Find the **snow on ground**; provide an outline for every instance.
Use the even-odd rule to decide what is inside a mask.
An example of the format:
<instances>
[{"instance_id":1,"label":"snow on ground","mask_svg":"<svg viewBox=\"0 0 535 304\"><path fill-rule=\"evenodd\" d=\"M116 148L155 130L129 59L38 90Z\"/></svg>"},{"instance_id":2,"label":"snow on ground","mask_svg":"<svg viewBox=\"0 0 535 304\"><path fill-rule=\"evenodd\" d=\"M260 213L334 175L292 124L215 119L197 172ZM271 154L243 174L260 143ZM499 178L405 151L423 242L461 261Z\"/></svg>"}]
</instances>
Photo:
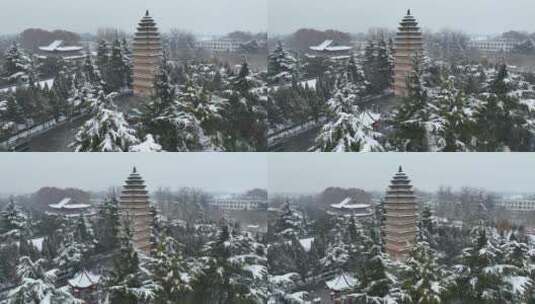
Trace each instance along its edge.
<instances>
[{"instance_id":1,"label":"snow on ground","mask_svg":"<svg viewBox=\"0 0 535 304\"><path fill-rule=\"evenodd\" d=\"M505 279L505 280L511 284L513 288L513 292L521 294L523 293L527 283L529 282L529 278L524 276L510 276Z\"/></svg>"},{"instance_id":2,"label":"snow on ground","mask_svg":"<svg viewBox=\"0 0 535 304\"><path fill-rule=\"evenodd\" d=\"M45 85L49 87L47 88L51 88L53 85L54 81L53 77L52 79L48 79L34 83L42 89L46 86ZM16 92L17 86L11 86L6 88L0 89L0 93L3 93Z\"/></svg>"},{"instance_id":3,"label":"snow on ground","mask_svg":"<svg viewBox=\"0 0 535 304\"><path fill-rule=\"evenodd\" d=\"M252 273L253 277L256 279L264 279L267 273L267 269L265 266L261 265L247 265L243 268L248 271Z\"/></svg>"},{"instance_id":4,"label":"snow on ground","mask_svg":"<svg viewBox=\"0 0 535 304\"><path fill-rule=\"evenodd\" d=\"M270 277L270 282L274 284L282 287L286 287L290 286L295 285L295 281L299 280L300 279L300 275L298 273L292 272L291 273L287 273L283 275L275 275Z\"/></svg>"},{"instance_id":5,"label":"snow on ground","mask_svg":"<svg viewBox=\"0 0 535 304\"><path fill-rule=\"evenodd\" d=\"M36 248L41 252L43 248L43 244L44 238L42 237L38 238L36 238L31 240L32 245Z\"/></svg>"},{"instance_id":6,"label":"snow on ground","mask_svg":"<svg viewBox=\"0 0 535 304\"><path fill-rule=\"evenodd\" d=\"M316 87L317 79L311 79L309 80L301 81L300 84L303 88L306 88L308 86L309 89L315 89Z\"/></svg>"},{"instance_id":7,"label":"snow on ground","mask_svg":"<svg viewBox=\"0 0 535 304\"><path fill-rule=\"evenodd\" d=\"M299 241L301 245L305 251L305 252L309 252L311 249L312 244L314 240L313 236L312 238L310 238L300 239Z\"/></svg>"}]
</instances>

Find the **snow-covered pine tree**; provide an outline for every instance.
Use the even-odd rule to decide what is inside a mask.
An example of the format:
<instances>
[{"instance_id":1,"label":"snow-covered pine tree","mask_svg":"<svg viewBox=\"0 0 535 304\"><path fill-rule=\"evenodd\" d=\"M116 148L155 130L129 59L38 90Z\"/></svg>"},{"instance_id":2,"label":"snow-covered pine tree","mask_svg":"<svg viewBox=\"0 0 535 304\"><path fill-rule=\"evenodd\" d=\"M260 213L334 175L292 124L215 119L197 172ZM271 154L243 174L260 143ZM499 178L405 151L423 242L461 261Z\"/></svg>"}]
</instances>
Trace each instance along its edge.
<instances>
[{"instance_id":1,"label":"snow-covered pine tree","mask_svg":"<svg viewBox=\"0 0 535 304\"><path fill-rule=\"evenodd\" d=\"M281 42L279 41L276 48L273 51L268 57L268 79L271 84L287 84L291 82L297 75L297 59L287 51L283 47Z\"/></svg>"},{"instance_id":2,"label":"snow-covered pine tree","mask_svg":"<svg viewBox=\"0 0 535 304\"><path fill-rule=\"evenodd\" d=\"M531 139L532 135L528 121L526 120L529 116L527 108L519 102L518 98L509 94L511 90L511 80L506 65L501 65L497 74L490 81L489 88L490 94L484 94L480 97L482 101L476 111L477 126L476 130L479 131L479 150L486 151L496 151L503 150L524 151L529 149Z\"/></svg>"},{"instance_id":3,"label":"snow-covered pine tree","mask_svg":"<svg viewBox=\"0 0 535 304\"><path fill-rule=\"evenodd\" d=\"M457 287L455 291L459 300L469 303L481 304L486 303L490 304L507 303L511 303L512 296L512 288L510 284L504 280L505 278L502 272L505 269L499 265L497 258L502 254L489 240L486 228L482 226L477 226L471 231L472 247L465 248L460 258L461 264L455 266Z\"/></svg>"},{"instance_id":4,"label":"snow-covered pine tree","mask_svg":"<svg viewBox=\"0 0 535 304\"><path fill-rule=\"evenodd\" d=\"M6 207L0 213L0 239L2 242L6 242L10 240L15 240L28 239L31 235L31 226L30 221L28 217L15 203L13 199L10 200Z\"/></svg>"},{"instance_id":5,"label":"snow-covered pine tree","mask_svg":"<svg viewBox=\"0 0 535 304\"><path fill-rule=\"evenodd\" d=\"M175 86L170 82L169 73L169 66L164 55L155 77L153 98L146 106L143 110L143 132L146 134L152 134L157 144L161 145L162 149L168 151L194 151L202 149L202 141L204 137L204 133L197 118L191 113L186 111L177 101Z\"/></svg>"},{"instance_id":6,"label":"snow-covered pine tree","mask_svg":"<svg viewBox=\"0 0 535 304\"><path fill-rule=\"evenodd\" d=\"M57 232L62 235L61 242L58 251L58 255L54 259L54 264L64 273L66 273L70 276L83 269L82 265L83 255L86 250L84 244L75 239L74 235L74 231L71 230L71 227L65 227Z\"/></svg>"},{"instance_id":7,"label":"snow-covered pine tree","mask_svg":"<svg viewBox=\"0 0 535 304\"><path fill-rule=\"evenodd\" d=\"M24 84L28 82L28 73L31 69L33 65L32 62L32 58L25 53L15 41L4 53L4 65L3 70L6 74L6 78L10 83L14 83L19 85Z\"/></svg>"},{"instance_id":8,"label":"snow-covered pine tree","mask_svg":"<svg viewBox=\"0 0 535 304\"><path fill-rule=\"evenodd\" d=\"M422 77L423 71L421 66L422 58L421 54L416 54L413 58L413 71L407 79L408 85L408 96L403 98L401 103L394 111L391 123L393 128L392 133L389 139L389 143L395 151L405 151L420 152L429 150L429 136L427 126L430 119L431 111L428 100L427 91L423 84Z\"/></svg>"},{"instance_id":9,"label":"snow-covered pine tree","mask_svg":"<svg viewBox=\"0 0 535 304\"><path fill-rule=\"evenodd\" d=\"M419 242L411 252L409 258L406 262L407 267L406 271L403 275L402 287L408 296L404 303L435 304L439 304L444 303L446 298L445 294L450 287L447 282L447 273L443 266L438 263L436 252L430 248L429 244L425 242Z\"/></svg>"},{"instance_id":10,"label":"snow-covered pine tree","mask_svg":"<svg viewBox=\"0 0 535 304\"><path fill-rule=\"evenodd\" d=\"M191 276L188 272L184 261L181 252L180 244L174 239L164 235L161 239L157 247L154 255L149 265L151 276L155 286L154 293L154 303L160 304L177 303L184 301L188 293L191 292L191 287L185 278Z\"/></svg>"},{"instance_id":11,"label":"snow-covered pine tree","mask_svg":"<svg viewBox=\"0 0 535 304\"><path fill-rule=\"evenodd\" d=\"M272 227L274 235L278 238L282 238L286 240L290 240L294 238L298 238L304 235L304 219L302 214L290 206L290 202L286 202L281 206L280 210L280 214L276 221Z\"/></svg>"},{"instance_id":12,"label":"snow-covered pine tree","mask_svg":"<svg viewBox=\"0 0 535 304\"><path fill-rule=\"evenodd\" d=\"M145 135L144 140L139 143L139 144L131 146L130 148L130 152L159 152L163 151L161 145L157 143L152 134L148 133L150 134Z\"/></svg>"},{"instance_id":13,"label":"snow-covered pine tree","mask_svg":"<svg viewBox=\"0 0 535 304\"><path fill-rule=\"evenodd\" d=\"M437 109L436 117L432 118L432 132L435 136L432 150L447 152L457 152L470 150L471 132L473 121L470 115L472 111L468 97L461 91L455 88L454 77L449 77L444 83L440 93L433 99Z\"/></svg>"},{"instance_id":14,"label":"snow-covered pine tree","mask_svg":"<svg viewBox=\"0 0 535 304\"><path fill-rule=\"evenodd\" d=\"M363 271L359 278L359 284L353 294L347 296L357 300L357 303L378 304L395 303L400 300L396 298L399 296L394 288L392 288L394 283L392 275L388 273L384 254L381 251L380 246L374 246L371 250Z\"/></svg>"},{"instance_id":15,"label":"snow-covered pine tree","mask_svg":"<svg viewBox=\"0 0 535 304\"><path fill-rule=\"evenodd\" d=\"M60 60L58 63L59 68L57 74L55 75L54 82L51 89L51 93L53 94L57 114L55 112L54 116L62 116L69 117L71 114L72 116L73 108L72 104L69 104L69 99L71 98L73 82L73 78L70 71L65 62Z\"/></svg>"},{"instance_id":16,"label":"snow-covered pine tree","mask_svg":"<svg viewBox=\"0 0 535 304\"><path fill-rule=\"evenodd\" d=\"M393 66L390 57L387 45L384 39L380 39L377 45L376 61L377 75L377 82L376 86L379 93L383 93L385 90L390 88L393 82Z\"/></svg>"},{"instance_id":17,"label":"snow-covered pine tree","mask_svg":"<svg viewBox=\"0 0 535 304\"><path fill-rule=\"evenodd\" d=\"M117 249L120 226L120 219L118 211L118 201L114 198L109 198L104 200L102 206L98 212L96 228L96 236L98 243L98 247L99 251L104 252L108 252L116 248Z\"/></svg>"},{"instance_id":18,"label":"snow-covered pine tree","mask_svg":"<svg viewBox=\"0 0 535 304\"><path fill-rule=\"evenodd\" d=\"M328 103L331 114L334 117L328 123L324 125L316 140L317 145L320 151L329 152L341 152L378 151L382 151L383 147L378 141L381 136L380 133L374 130L374 126L379 117L374 113L359 108L357 104L363 93L363 87L348 81L345 75L338 80L337 89Z\"/></svg>"},{"instance_id":19,"label":"snow-covered pine tree","mask_svg":"<svg viewBox=\"0 0 535 304\"><path fill-rule=\"evenodd\" d=\"M53 303L80 304L83 302L75 298L67 291L63 288L56 288L55 284L56 278L55 273L58 269L47 271L44 269L45 260L41 259L34 262L29 257L25 256L20 258L17 268L17 272L20 282L18 286L9 292L7 304L34 304Z\"/></svg>"},{"instance_id":20,"label":"snow-covered pine tree","mask_svg":"<svg viewBox=\"0 0 535 304\"><path fill-rule=\"evenodd\" d=\"M98 72L104 84L105 82L106 84L108 77L109 73L108 71L109 67L110 55L110 49L108 43L104 40L100 40L98 43L96 59L96 65L98 69Z\"/></svg>"},{"instance_id":21,"label":"snow-covered pine tree","mask_svg":"<svg viewBox=\"0 0 535 304\"><path fill-rule=\"evenodd\" d=\"M111 91L115 92L119 92L127 86L127 68L124 61L124 56L122 52L122 46L119 40L115 40L112 46L108 64L108 68L107 72L108 74L106 82L107 82L107 88Z\"/></svg>"},{"instance_id":22,"label":"snow-covered pine tree","mask_svg":"<svg viewBox=\"0 0 535 304\"><path fill-rule=\"evenodd\" d=\"M226 132L229 134L225 141L225 148L229 150L238 151L254 151L264 149L266 145L265 137L266 121L267 114L264 106L262 102L267 100L266 90L256 86L264 84L254 75L251 75L247 61L244 61L241 66L238 75L231 77L231 90L227 91L228 102L228 106L223 117L226 117Z\"/></svg>"},{"instance_id":23,"label":"snow-covered pine tree","mask_svg":"<svg viewBox=\"0 0 535 304\"><path fill-rule=\"evenodd\" d=\"M248 233L243 233L236 231L230 232L227 225L223 225L220 229L216 240L207 244L208 262L201 274L196 277L192 283L195 303L210 303L214 302L227 303L250 303L259 304L264 303L267 299L267 293L265 281L267 274L265 252L264 246L256 242L252 239Z\"/></svg>"},{"instance_id":24,"label":"snow-covered pine tree","mask_svg":"<svg viewBox=\"0 0 535 304\"><path fill-rule=\"evenodd\" d=\"M153 298L154 294L153 291L154 287L150 283L143 280L138 254L133 247L131 239L131 233L129 229L129 225L123 225L119 235L119 247L113 258L113 267L110 273L105 280L106 299L107 303L116 304L141 303Z\"/></svg>"},{"instance_id":25,"label":"snow-covered pine tree","mask_svg":"<svg viewBox=\"0 0 535 304\"><path fill-rule=\"evenodd\" d=\"M75 137L75 141L71 145L76 152L128 152L131 146L137 145L139 141L136 136L135 130L130 127L123 114L118 110L113 102L116 92L106 95L102 90L97 98L97 108L93 118L87 121L78 131Z\"/></svg>"},{"instance_id":26,"label":"snow-covered pine tree","mask_svg":"<svg viewBox=\"0 0 535 304\"><path fill-rule=\"evenodd\" d=\"M123 58L124 68L125 66L125 72L126 84L128 88L131 88L133 84L133 54L130 48L126 39L127 38L123 38L121 41L121 45Z\"/></svg>"},{"instance_id":27,"label":"snow-covered pine tree","mask_svg":"<svg viewBox=\"0 0 535 304\"><path fill-rule=\"evenodd\" d=\"M74 230L74 239L82 244L82 256L83 260L87 259L89 255L93 254L96 246L97 242L95 234L92 223L87 218L85 214L81 214L78 218L74 224L75 225Z\"/></svg>"}]
</instances>

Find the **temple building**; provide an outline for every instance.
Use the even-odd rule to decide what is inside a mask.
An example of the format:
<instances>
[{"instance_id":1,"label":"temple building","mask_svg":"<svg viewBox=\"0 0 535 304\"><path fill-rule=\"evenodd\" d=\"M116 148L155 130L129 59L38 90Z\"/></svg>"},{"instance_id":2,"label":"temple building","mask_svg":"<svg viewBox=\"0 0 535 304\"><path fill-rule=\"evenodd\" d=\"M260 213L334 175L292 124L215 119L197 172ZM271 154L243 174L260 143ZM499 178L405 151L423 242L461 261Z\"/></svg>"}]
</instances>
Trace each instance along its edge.
<instances>
[{"instance_id":1,"label":"temple building","mask_svg":"<svg viewBox=\"0 0 535 304\"><path fill-rule=\"evenodd\" d=\"M129 226L132 236L132 240L134 248L146 254L150 254L150 244L152 215L150 210L150 206L148 192L142 178L137 172L136 168L134 167L132 172L127 179L120 196L119 205L119 211L122 223Z\"/></svg>"},{"instance_id":2,"label":"temple building","mask_svg":"<svg viewBox=\"0 0 535 304\"><path fill-rule=\"evenodd\" d=\"M386 252L392 258L396 260L404 260L407 256L412 246L416 243L417 221L417 209L416 198L408 177L402 170L400 165L399 171L395 174L387 191L386 192L384 208L385 208L385 225L384 229L385 235L385 246Z\"/></svg>"},{"instance_id":3,"label":"temple building","mask_svg":"<svg viewBox=\"0 0 535 304\"><path fill-rule=\"evenodd\" d=\"M324 40L321 44L308 47L311 53L307 53L307 57L321 57L328 58L332 60L345 60L350 58L353 51L353 46L343 45L339 44L332 40Z\"/></svg>"},{"instance_id":4,"label":"temple building","mask_svg":"<svg viewBox=\"0 0 535 304\"><path fill-rule=\"evenodd\" d=\"M133 53L134 69L133 67L134 79L133 88L134 94L141 95L150 95L152 92L152 88L156 70L160 62L162 51L159 32L155 22L147 10L145 15L139 23L134 39L133 46Z\"/></svg>"},{"instance_id":5,"label":"temple building","mask_svg":"<svg viewBox=\"0 0 535 304\"><path fill-rule=\"evenodd\" d=\"M50 58L48 57L60 58L67 61L72 60L80 60L85 58L85 55L83 51L85 47L79 46L68 46L64 45L64 40L56 40L45 46L40 46L37 56L38 58L43 59Z\"/></svg>"},{"instance_id":6,"label":"temple building","mask_svg":"<svg viewBox=\"0 0 535 304\"><path fill-rule=\"evenodd\" d=\"M419 56L423 56L423 37L417 22L415 18L411 14L410 10L408 10L406 15L401 22L394 41L394 92L396 96L407 96L408 92L407 82L410 75L414 69L414 60L418 60Z\"/></svg>"},{"instance_id":7,"label":"temple building","mask_svg":"<svg viewBox=\"0 0 535 304\"><path fill-rule=\"evenodd\" d=\"M328 214L337 215L335 216L349 215L355 217L369 217L373 215L372 208L370 204L360 203L355 202L353 198L348 197L338 203L334 204L330 204L330 207L327 212Z\"/></svg>"},{"instance_id":8,"label":"temple building","mask_svg":"<svg viewBox=\"0 0 535 304\"><path fill-rule=\"evenodd\" d=\"M48 205L48 210L45 212L50 215L57 215L69 217L78 217L82 215L82 214L86 215L90 215L94 214L91 204L82 203L78 202L71 198L67 197L56 203Z\"/></svg>"}]
</instances>

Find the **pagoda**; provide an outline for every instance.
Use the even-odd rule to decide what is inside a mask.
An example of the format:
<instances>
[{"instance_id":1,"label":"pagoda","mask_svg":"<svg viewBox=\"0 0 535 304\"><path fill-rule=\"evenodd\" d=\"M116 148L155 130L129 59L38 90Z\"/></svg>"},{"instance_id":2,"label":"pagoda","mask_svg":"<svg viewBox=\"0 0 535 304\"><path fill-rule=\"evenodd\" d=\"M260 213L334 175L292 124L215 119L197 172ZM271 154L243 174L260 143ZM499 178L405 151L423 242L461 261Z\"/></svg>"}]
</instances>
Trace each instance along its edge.
<instances>
[{"instance_id":1,"label":"pagoda","mask_svg":"<svg viewBox=\"0 0 535 304\"><path fill-rule=\"evenodd\" d=\"M394 176L388 189L386 192L384 208L385 208L385 225L384 229L385 235L385 246L386 252L392 258L396 260L404 260L407 256L412 246L416 243L417 221L417 209L416 198L409 179L400 166L398 171Z\"/></svg>"},{"instance_id":2,"label":"pagoda","mask_svg":"<svg viewBox=\"0 0 535 304\"><path fill-rule=\"evenodd\" d=\"M120 196L119 205L119 213L123 224L128 226L132 236L132 242L135 249L148 255L150 251L151 225L152 221L152 216L150 208L148 193L145 186L144 181L137 171L135 167L127 179Z\"/></svg>"},{"instance_id":3,"label":"pagoda","mask_svg":"<svg viewBox=\"0 0 535 304\"><path fill-rule=\"evenodd\" d=\"M414 60L420 60L418 59L423 53L423 37L417 22L415 18L411 14L410 10L408 10L406 15L400 23L394 42L394 92L396 96L408 96L408 88L407 86L408 78L414 69Z\"/></svg>"},{"instance_id":4,"label":"pagoda","mask_svg":"<svg viewBox=\"0 0 535 304\"><path fill-rule=\"evenodd\" d=\"M134 79L133 88L134 94L141 95L150 95L152 92L152 88L156 71L162 55L162 51L159 32L155 22L147 10L145 15L141 20L137 28L133 44L133 55L134 69L133 67Z\"/></svg>"}]
</instances>

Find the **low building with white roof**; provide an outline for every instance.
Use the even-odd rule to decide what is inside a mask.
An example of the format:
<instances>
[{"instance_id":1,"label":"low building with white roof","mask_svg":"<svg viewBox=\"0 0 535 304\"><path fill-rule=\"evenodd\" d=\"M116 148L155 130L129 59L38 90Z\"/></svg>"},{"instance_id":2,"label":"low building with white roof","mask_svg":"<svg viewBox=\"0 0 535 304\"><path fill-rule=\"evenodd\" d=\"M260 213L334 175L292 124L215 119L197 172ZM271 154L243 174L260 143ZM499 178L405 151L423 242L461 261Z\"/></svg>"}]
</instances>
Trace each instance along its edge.
<instances>
[{"instance_id":1,"label":"low building with white roof","mask_svg":"<svg viewBox=\"0 0 535 304\"><path fill-rule=\"evenodd\" d=\"M314 46L310 46L309 49L311 51L310 54L306 54L309 56L320 56L327 57L334 60L349 59L353 50L353 46L343 45L338 44L333 40L324 40L321 44Z\"/></svg>"},{"instance_id":2,"label":"low building with white roof","mask_svg":"<svg viewBox=\"0 0 535 304\"><path fill-rule=\"evenodd\" d=\"M353 199L349 197L347 197L339 203L333 204L330 205L328 212L334 215L350 215L358 217L368 217L373 214L373 210L371 204L355 203Z\"/></svg>"},{"instance_id":3,"label":"low building with white roof","mask_svg":"<svg viewBox=\"0 0 535 304\"><path fill-rule=\"evenodd\" d=\"M83 52L84 47L80 46L64 46L64 41L60 40L55 40L48 45L39 47L39 57L41 58L54 57L58 58L59 57L65 60L72 60L83 59L85 56Z\"/></svg>"},{"instance_id":4,"label":"low building with white roof","mask_svg":"<svg viewBox=\"0 0 535 304\"><path fill-rule=\"evenodd\" d=\"M57 203L48 205L49 209L46 214L59 215L71 217L76 217L85 214L87 215L91 213L91 205L89 204L81 203L77 202L70 197L66 197Z\"/></svg>"},{"instance_id":5,"label":"low building with white roof","mask_svg":"<svg viewBox=\"0 0 535 304\"><path fill-rule=\"evenodd\" d=\"M82 299L84 303L98 303L98 295L97 293L98 285L101 279L101 276L85 270L82 270L76 274L73 278L68 280L68 284L73 290L73 295L77 298Z\"/></svg>"}]
</instances>

